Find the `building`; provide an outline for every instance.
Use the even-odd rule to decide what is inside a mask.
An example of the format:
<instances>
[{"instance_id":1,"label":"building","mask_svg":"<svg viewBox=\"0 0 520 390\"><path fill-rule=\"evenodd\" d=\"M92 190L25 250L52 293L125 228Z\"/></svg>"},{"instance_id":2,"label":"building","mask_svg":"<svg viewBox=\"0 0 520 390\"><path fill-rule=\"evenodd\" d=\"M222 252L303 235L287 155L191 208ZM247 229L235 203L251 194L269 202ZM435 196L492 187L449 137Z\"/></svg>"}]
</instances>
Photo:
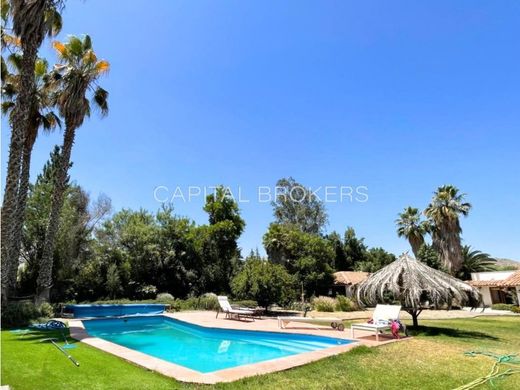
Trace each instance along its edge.
<instances>
[{"instance_id":1,"label":"building","mask_svg":"<svg viewBox=\"0 0 520 390\"><path fill-rule=\"evenodd\" d=\"M512 271L477 272L471 274L471 279L468 283L479 290L482 296L484 305L488 306L499 303L516 304L520 303L520 270Z\"/></svg>"},{"instance_id":2,"label":"building","mask_svg":"<svg viewBox=\"0 0 520 390\"><path fill-rule=\"evenodd\" d=\"M334 278L334 285L331 292L334 295L344 295L348 297L352 296L354 291L354 287L368 278L369 272L340 271L333 274Z\"/></svg>"}]
</instances>

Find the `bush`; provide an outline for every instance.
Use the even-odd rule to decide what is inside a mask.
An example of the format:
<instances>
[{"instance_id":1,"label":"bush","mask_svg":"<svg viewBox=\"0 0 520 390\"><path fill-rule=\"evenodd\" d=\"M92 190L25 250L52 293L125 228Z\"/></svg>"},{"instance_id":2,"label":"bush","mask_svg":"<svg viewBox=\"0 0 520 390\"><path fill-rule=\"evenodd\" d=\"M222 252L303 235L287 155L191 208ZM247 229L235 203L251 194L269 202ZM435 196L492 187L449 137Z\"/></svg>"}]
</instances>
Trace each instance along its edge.
<instances>
[{"instance_id":1,"label":"bush","mask_svg":"<svg viewBox=\"0 0 520 390\"><path fill-rule=\"evenodd\" d=\"M156 300L159 301L172 301L175 299L171 294L167 293L159 293L158 295L157 293Z\"/></svg>"},{"instance_id":2,"label":"bush","mask_svg":"<svg viewBox=\"0 0 520 390\"><path fill-rule=\"evenodd\" d=\"M256 301L252 300L238 300L236 301L232 301L231 304L232 306L236 306L248 308L255 308L259 305L258 304Z\"/></svg>"},{"instance_id":3,"label":"bush","mask_svg":"<svg viewBox=\"0 0 520 390\"><path fill-rule=\"evenodd\" d=\"M157 288L155 286L151 285L144 285L140 287L139 287L137 291L138 296L142 299L150 299L156 296L157 292Z\"/></svg>"},{"instance_id":4,"label":"bush","mask_svg":"<svg viewBox=\"0 0 520 390\"><path fill-rule=\"evenodd\" d=\"M491 307L491 309L496 310L501 310L512 311L512 308L516 305L509 304L505 304L501 303L499 304L493 304Z\"/></svg>"},{"instance_id":5,"label":"bush","mask_svg":"<svg viewBox=\"0 0 520 390\"><path fill-rule=\"evenodd\" d=\"M336 300L332 298L324 296L320 296L314 299L313 298L312 303L314 310L322 312L333 312L336 306Z\"/></svg>"},{"instance_id":6,"label":"bush","mask_svg":"<svg viewBox=\"0 0 520 390\"><path fill-rule=\"evenodd\" d=\"M355 301L350 298L346 297L347 296L338 295L336 298L336 304L335 309L338 311L346 311L344 312L354 311L358 310L358 306Z\"/></svg>"},{"instance_id":7,"label":"bush","mask_svg":"<svg viewBox=\"0 0 520 390\"><path fill-rule=\"evenodd\" d=\"M514 305L511 309L512 312L515 313L519 313L520 315L520 306L518 306Z\"/></svg>"},{"instance_id":8,"label":"bush","mask_svg":"<svg viewBox=\"0 0 520 390\"><path fill-rule=\"evenodd\" d=\"M199 297L192 297L185 300L177 300L175 303L175 310L216 310L220 307L218 301L217 297L214 295L207 294Z\"/></svg>"},{"instance_id":9,"label":"bush","mask_svg":"<svg viewBox=\"0 0 520 390\"><path fill-rule=\"evenodd\" d=\"M37 321L44 321L53 316L53 310L51 305L47 304L42 304L39 309L33 302L13 302L2 308L2 312L1 316L2 322L2 327L6 328L27 326L33 322Z\"/></svg>"}]
</instances>

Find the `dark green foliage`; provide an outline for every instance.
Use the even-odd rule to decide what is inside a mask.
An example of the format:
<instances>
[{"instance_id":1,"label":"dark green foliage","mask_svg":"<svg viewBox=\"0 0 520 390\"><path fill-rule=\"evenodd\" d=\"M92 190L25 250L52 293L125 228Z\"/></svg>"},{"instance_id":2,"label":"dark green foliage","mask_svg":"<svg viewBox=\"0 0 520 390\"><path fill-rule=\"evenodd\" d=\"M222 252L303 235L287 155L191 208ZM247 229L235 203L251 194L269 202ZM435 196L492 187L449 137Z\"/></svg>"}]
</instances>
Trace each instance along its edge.
<instances>
[{"instance_id":1,"label":"dark green foliage","mask_svg":"<svg viewBox=\"0 0 520 390\"><path fill-rule=\"evenodd\" d=\"M457 275L457 277L463 280L471 280L471 272L482 272L491 271L495 270L496 259L492 258L489 254L476 250L473 250L470 246L466 245L462 249L463 260L461 268Z\"/></svg>"},{"instance_id":2,"label":"dark green foliage","mask_svg":"<svg viewBox=\"0 0 520 390\"><path fill-rule=\"evenodd\" d=\"M233 279L231 283L232 290L235 296L240 299L249 299L254 300L261 306L268 309L269 305L276 303L280 305L285 305L295 298L296 294L296 279L286 271L287 270L282 266L254 256L247 258L242 269Z\"/></svg>"},{"instance_id":3,"label":"dark green foliage","mask_svg":"<svg viewBox=\"0 0 520 390\"><path fill-rule=\"evenodd\" d=\"M47 304L44 304L38 307L32 302L11 302L2 308L1 318L2 322L2 328L23 327L39 320L43 321L48 319L54 315L53 310L51 306Z\"/></svg>"},{"instance_id":4,"label":"dark green foliage","mask_svg":"<svg viewBox=\"0 0 520 390\"><path fill-rule=\"evenodd\" d=\"M328 218L323 201L322 201L306 187L295 181L292 177L279 179L276 185L278 189L276 198L272 205L274 209L274 215L277 223L280 224L294 225L304 233L319 234L323 229L327 223Z\"/></svg>"},{"instance_id":5,"label":"dark green foliage","mask_svg":"<svg viewBox=\"0 0 520 390\"><path fill-rule=\"evenodd\" d=\"M263 241L270 261L285 266L289 273L296 276L298 281L298 287L303 288L307 297L327 293L329 288L333 284L332 275L333 269L331 266L334 260L334 251L331 242L319 236L313 234L305 233L293 225L282 225L275 223L271 224L267 233L263 236Z\"/></svg>"},{"instance_id":6,"label":"dark green foliage","mask_svg":"<svg viewBox=\"0 0 520 390\"><path fill-rule=\"evenodd\" d=\"M375 272L396 260L396 256L386 251L382 248L370 248L366 253L366 260L359 262L355 263L355 270L358 271L371 272L371 273Z\"/></svg>"},{"instance_id":7,"label":"dark green foliage","mask_svg":"<svg viewBox=\"0 0 520 390\"><path fill-rule=\"evenodd\" d=\"M425 244L420 247L417 256L418 260L435 269L442 270L442 266L440 258L438 252L434 249L432 245Z\"/></svg>"},{"instance_id":8,"label":"dark green foliage","mask_svg":"<svg viewBox=\"0 0 520 390\"><path fill-rule=\"evenodd\" d=\"M509 311L513 311L513 307L514 308L519 306L512 304L508 304L500 303L498 304L493 304L491 307L491 309L496 310L502 310Z\"/></svg>"}]
</instances>

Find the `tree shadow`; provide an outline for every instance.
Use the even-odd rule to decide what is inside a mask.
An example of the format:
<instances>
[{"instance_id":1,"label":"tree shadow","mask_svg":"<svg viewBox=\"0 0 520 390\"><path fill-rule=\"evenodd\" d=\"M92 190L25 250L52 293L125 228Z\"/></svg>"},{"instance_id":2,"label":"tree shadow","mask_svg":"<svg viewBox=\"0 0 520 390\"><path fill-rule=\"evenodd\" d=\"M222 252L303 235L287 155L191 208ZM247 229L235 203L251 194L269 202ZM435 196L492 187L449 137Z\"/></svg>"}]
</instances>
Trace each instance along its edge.
<instances>
[{"instance_id":1,"label":"tree shadow","mask_svg":"<svg viewBox=\"0 0 520 390\"><path fill-rule=\"evenodd\" d=\"M417 327L409 327L408 330L411 336L424 336L428 337L435 336L444 336L456 338L462 338L486 340L491 340L495 341L499 340L499 338L489 334L481 332L467 330L454 328L450 328L430 326L419 326Z\"/></svg>"},{"instance_id":2,"label":"tree shadow","mask_svg":"<svg viewBox=\"0 0 520 390\"><path fill-rule=\"evenodd\" d=\"M58 330L46 330L32 329L22 330L19 332L12 332L16 336L15 340L20 341L30 342L37 343L42 342L46 339L56 339L57 342L63 342L67 341L68 344L74 344L79 341L70 337L68 328L62 331Z\"/></svg>"}]
</instances>

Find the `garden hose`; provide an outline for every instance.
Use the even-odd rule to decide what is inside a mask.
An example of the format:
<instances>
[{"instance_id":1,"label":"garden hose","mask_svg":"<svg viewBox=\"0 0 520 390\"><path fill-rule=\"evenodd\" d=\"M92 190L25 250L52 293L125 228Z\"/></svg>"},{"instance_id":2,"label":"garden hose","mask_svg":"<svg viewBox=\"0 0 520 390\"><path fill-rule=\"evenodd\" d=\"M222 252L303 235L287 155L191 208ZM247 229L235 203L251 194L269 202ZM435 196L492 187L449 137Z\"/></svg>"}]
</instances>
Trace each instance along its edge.
<instances>
[{"instance_id":1,"label":"garden hose","mask_svg":"<svg viewBox=\"0 0 520 390\"><path fill-rule=\"evenodd\" d=\"M456 388L455 390L469 390L488 382L494 387L494 380L503 379L508 376L520 373L520 358L518 358L516 354L501 355L490 352L469 351L464 353L464 355L472 357L480 355L489 357L494 359L495 361L488 375L478 378L471 382ZM503 366L510 366L503 371L499 371Z\"/></svg>"}]
</instances>

